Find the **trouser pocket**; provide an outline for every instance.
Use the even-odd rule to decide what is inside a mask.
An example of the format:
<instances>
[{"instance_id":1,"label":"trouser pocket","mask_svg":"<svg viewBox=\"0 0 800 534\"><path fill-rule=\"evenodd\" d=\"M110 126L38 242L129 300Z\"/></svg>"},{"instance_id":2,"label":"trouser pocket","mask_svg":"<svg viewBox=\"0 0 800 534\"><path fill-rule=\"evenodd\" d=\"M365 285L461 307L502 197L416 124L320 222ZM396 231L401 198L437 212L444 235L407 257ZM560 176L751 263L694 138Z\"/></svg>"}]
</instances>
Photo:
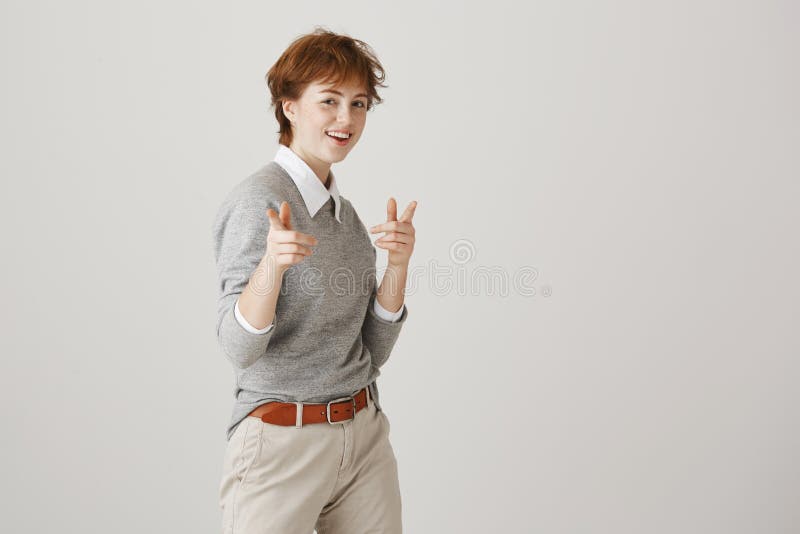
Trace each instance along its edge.
<instances>
[{"instance_id":1,"label":"trouser pocket","mask_svg":"<svg viewBox=\"0 0 800 534\"><path fill-rule=\"evenodd\" d=\"M232 529L235 520L237 501L237 495L241 485L246 483L250 469L259 457L262 449L262 440L263 422L257 418L247 416L238 426L231 437L225 452L222 473L219 490L219 504L222 511L223 530Z\"/></svg>"}]
</instances>

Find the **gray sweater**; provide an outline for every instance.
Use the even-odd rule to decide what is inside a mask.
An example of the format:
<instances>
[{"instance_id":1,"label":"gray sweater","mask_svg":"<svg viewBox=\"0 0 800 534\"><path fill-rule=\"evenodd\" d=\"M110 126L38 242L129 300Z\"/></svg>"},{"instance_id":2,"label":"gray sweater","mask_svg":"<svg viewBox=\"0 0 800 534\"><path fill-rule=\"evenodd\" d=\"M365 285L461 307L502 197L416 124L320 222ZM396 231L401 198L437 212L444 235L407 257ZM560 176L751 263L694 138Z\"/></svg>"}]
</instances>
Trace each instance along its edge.
<instances>
[{"instance_id":1,"label":"gray sweater","mask_svg":"<svg viewBox=\"0 0 800 534\"><path fill-rule=\"evenodd\" d=\"M387 360L408 314L406 305L396 323L380 317L373 310L376 291L376 250L364 225L348 200L339 194L341 223L336 219L333 198L329 198L312 218L293 179L277 162L272 161L235 186L221 204L213 225L214 252L218 276L218 310L217 335L220 346L235 371L234 407L225 437L229 440L238 424L258 405L272 401L317 403L349 395L368 385L377 408L381 410L376 379L380 374L380 368ZM266 212L269 207L278 212L284 199L290 204L293 229L315 236L318 241L313 254L285 271L275 311L274 327L264 334L251 333L235 318L234 307L250 276L264 255L270 224Z\"/></svg>"}]
</instances>

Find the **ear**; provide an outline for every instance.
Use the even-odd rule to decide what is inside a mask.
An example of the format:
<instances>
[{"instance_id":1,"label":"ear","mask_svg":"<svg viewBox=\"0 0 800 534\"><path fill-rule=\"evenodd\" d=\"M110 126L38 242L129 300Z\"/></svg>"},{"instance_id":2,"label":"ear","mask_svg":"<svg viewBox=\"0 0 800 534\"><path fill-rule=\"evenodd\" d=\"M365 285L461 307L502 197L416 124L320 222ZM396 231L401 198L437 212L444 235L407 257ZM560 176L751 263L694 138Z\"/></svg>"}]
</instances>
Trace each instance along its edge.
<instances>
[{"instance_id":1,"label":"ear","mask_svg":"<svg viewBox=\"0 0 800 534\"><path fill-rule=\"evenodd\" d=\"M295 102L291 100L283 100L281 104L284 115L288 118L290 122L294 123L296 111L295 110Z\"/></svg>"}]
</instances>

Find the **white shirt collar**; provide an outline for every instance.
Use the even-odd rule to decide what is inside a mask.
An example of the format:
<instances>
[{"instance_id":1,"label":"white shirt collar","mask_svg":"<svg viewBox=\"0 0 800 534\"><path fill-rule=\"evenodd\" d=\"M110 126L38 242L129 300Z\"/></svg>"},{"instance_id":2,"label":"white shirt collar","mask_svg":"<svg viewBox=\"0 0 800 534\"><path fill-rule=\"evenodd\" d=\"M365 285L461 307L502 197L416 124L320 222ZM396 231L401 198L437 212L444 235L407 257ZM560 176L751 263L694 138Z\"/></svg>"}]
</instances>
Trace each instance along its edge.
<instances>
[{"instance_id":1,"label":"white shirt collar","mask_svg":"<svg viewBox=\"0 0 800 534\"><path fill-rule=\"evenodd\" d=\"M327 189L306 162L285 145L280 144L274 159L290 176L296 185L304 201L310 216L314 216L330 197L333 197L336 220L341 223L340 214L340 197L334 174L330 170L330 183Z\"/></svg>"}]
</instances>

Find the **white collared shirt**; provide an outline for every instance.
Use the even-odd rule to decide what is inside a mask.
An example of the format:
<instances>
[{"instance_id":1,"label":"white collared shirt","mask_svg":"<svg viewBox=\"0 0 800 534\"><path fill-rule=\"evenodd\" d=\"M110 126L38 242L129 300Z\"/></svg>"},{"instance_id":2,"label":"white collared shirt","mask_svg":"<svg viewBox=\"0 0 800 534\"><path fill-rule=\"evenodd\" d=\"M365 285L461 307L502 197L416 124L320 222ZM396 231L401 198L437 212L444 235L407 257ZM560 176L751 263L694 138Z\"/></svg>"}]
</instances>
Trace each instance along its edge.
<instances>
[{"instance_id":1,"label":"white collared shirt","mask_svg":"<svg viewBox=\"0 0 800 534\"><path fill-rule=\"evenodd\" d=\"M333 171L329 170L330 183L327 189L308 164L287 146L280 144L274 159L291 177L302 197L310 216L313 217L332 196L335 209L335 218L341 224L339 192ZM239 310L238 298L234 310L235 316L240 325L246 330L254 334L265 334L273 328L274 322L262 329L257 329L248 323ZM391 312L382 307L375 298L374 303L374 311L380 318L394 322L398 320L405 308L405 304L396 312Z\"/></svg>"},{"instance_id":2,"label":"white collared shirt","mask_svg":"<svg viewBox=\"0 0 800 534\"><path fill-rule=\"evenodd\" d=\"M338 188L333 171L329 170L330 182L327 190L322 182L304 160L285 145L280 144L274 159L292 178L304 201L310 216L314 217L321 207L333 196L336 220L341 223L340 212L340 201Z\"/></svg>"}]
</instances>

